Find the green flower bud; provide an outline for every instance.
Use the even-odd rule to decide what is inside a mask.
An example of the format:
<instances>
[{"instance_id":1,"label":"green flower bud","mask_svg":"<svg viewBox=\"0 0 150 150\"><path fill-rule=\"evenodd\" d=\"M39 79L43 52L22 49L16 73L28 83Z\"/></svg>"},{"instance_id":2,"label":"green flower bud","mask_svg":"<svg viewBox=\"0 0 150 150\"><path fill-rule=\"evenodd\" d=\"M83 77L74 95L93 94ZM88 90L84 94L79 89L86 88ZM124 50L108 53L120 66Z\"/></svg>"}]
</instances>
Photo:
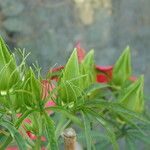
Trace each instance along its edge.
<instances>
[{"instance_id":1,"label":"green flower bud","mask_svg":"<svg viewBox=\"0 0 150 150\"><path fill-rule=\"evenodd\" d=\"M2 38L0 36L0 91L7 91L11 89L14 84L16 84L19 78L19 73L17 67L16 62L13 55L10 53Z\"/></svg>"},{"instance_id":2,"label":"green flower bud","mask_svg":"<svg viewBox=\"0 0 150 150\"><path fill-rule=\"evenodd\" d=\"M113 68L113 76L112 81L115 85L122 86L126 80L128 80L131 75L131 56L129 47L127 47L117 61Z\"/></svg>"},{"instance_id":3,"label":"green flower bud","mask_svg":"<svg viewBox=\"0 0 150 150\"><path fill-rule=\"evenodd\" d=\"M90 50L92 51L89 51L83 60L80 65L80 72L83 76L81 79L80 87L84 90L84 89L88 88L88 87L96 82L96 73L95 69L94 54L94 50Z\"/></svg>"},{"instance_id":4,"label":"green flower bud","mask_svg":"<svg viewBox=\"0 0 150 150\"><path fill-rule=\"evenodd\" d=\"M25 77L25 79L23 83L23 89L21 93L21 95L19 92L18 97L22 98L23 103L28 106L31 107L36 105L34 104L37 104L40 100L41 102L41 88L42 86L40 80L36 78L36 77L32 69L31 68L26 72Z\"/></svg>"},{"instance_id":5,"label":"green flower bud","mask_svg":"<svg viewBox=\"0 0 150 150\"><path fill-rule=\"evenodd\" d=\"M80 76L78 60L77 53L76 49L75 48L69 59L63 71L62 77L59 83L60 87L61 87L58 93L60 98L63 102L69 102L76 101L78 96L79 96L80 91L79 87L80 83L79 80Z\"/></svg>"},{"instance_id":6,"label":"green flower bud","mask_svg":"<svg viewBox=\"0 0 150 150\"><path fill-rule=\"evenodd\" d=\"M144 107L144 95L143 97L144 93L143 95L144 91L143 93L144 82L144 78L142 75L138 80L134 82L130 85L127 88L122 94L121 98L119 98L119 101L127 108L135 112L141 113L143 111Z\"/></svg>"}]
</instances>

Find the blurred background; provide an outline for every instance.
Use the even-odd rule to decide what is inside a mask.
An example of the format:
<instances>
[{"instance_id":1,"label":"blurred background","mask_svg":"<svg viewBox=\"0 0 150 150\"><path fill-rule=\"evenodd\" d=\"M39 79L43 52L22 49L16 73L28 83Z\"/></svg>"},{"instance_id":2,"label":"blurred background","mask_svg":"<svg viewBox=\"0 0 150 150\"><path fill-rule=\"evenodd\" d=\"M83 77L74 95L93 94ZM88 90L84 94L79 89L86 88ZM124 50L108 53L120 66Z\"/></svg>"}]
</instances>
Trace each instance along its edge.
<instances>
[{"instance_id":1,"label":"blurred background","mask_svg":"<svg viewBox=\"0 0 150 150\"><path fill-rule=\"evenodd\" d=\"M11 49L18 48L24 48L28 51L33 52L28 60L29 64L37 60L43 68L43 72L45 72L56 64L63 65L70 54L71 53L76 42L80 41L82 46L87 50L95 49L95 55L96 63L100 65L110 65L114 63L124 48L128 45L131 47L132 53L133 70L135 75L144 74L145 76L146 91L149 95L150 81L150 17L150 0L0 0L0 35L4 38Z\"/></svg>"}]
</instances>

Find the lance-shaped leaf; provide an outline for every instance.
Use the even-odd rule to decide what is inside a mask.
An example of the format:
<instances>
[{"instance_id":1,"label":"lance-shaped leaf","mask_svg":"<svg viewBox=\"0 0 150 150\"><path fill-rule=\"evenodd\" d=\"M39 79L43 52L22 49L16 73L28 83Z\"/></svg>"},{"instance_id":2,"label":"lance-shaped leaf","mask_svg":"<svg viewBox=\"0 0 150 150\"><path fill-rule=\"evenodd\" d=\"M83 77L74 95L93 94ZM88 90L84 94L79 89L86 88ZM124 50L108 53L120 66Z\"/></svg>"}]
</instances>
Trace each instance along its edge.
<instances>
[{"instance_id":1,"label":"lance-shaped leaf","mask_svg":"<svg viewBox=\"0 0 150 150\"><path fill-rule=\"evenodd\" d=\"M79 87L80 83L79 82L80 75L79 70L79 65L78 63L77 52L75 48L69 59L66 65L64 71L63 69L63 74L61 80L59 84L60 84L61 88L59 91L59 95L61 99L65 102L75 101L77 100L77 96L78 96L80 92Z\"/></svg>"},{"instance_id":2,"label":"lance-shaped leaf","mask_svg":"<svg viewBox=\"0 0 150 150\"><path fill-rule=\"evenodd\" d=\"M117 61L113 68L113 80L112 78L113 83L117 85L122 86L125 81L131 76L131 56L129 47L127 47Z\"/></svg>"},{"instance_id":3,"label":"lance-shaped leaf","mask_svg":"<svg viewBox=\"0 0 150 150\"><path fill-rule=\"evenodd\" d=\"M9 90L17 81L19 78L19 74L17 68L16 62L13 55L11 54L10 53L4 42L2 38L0 36L0 90L3 91Z\"/></svg>"},{"instance_id":4,"label":"lance-shaped leaf","mask_svg":"<svg viewBox=\"0 0 150 150\"><path fill-rule=\"evenodd\" d=\"M58 145L55 132L55 126L53 120L45 113L44 117L45 115L45 122L46 132L48 139L48 141L50 145L49 149L52 150L58 150Z\"/></svg>"},{"instance_id":5,"label":"lance-shaped leaf","mask_svg":"<svg viewBox=\"0 0 150 150\"><path fill-rule=\"evenodd\" d=\"M92 144L91 131L91 123L86 115L86 113L85 115L83 111L82 114L84 125L84 129L86 142L87 146L87 150L91 150L92 148Z\"/></svg>"},{"instance_id":6,"label":"lance-shaped leaf","mask_svg":"<svg viewBox=\"0 0 150 150\"><path fill-rule=\"evenodd\" d=\"M91 50L85 57L83 61L80 66L80 71L83 76L82 80L81 78L81 83L82 89L88 88L90 85L96 82L96 74L95 70L94 55L94 50Z\"/></svg>"},{"instance_id":7,"label":"lance-shaped leaf","mask_svg":"<svg viewBox=\"0 0 150 150\"><path fill-rule=\"evenodd\" d=\"M133 111L138 112L139 112L139 113L143 111L144 107L144 98L143 94L144 96L143 91L144 82L144 78L142 75L137 81L128 86L125 92L123 92L121 98L119 98L119 101L127 108Z\"/></svg>"}]
</instances>

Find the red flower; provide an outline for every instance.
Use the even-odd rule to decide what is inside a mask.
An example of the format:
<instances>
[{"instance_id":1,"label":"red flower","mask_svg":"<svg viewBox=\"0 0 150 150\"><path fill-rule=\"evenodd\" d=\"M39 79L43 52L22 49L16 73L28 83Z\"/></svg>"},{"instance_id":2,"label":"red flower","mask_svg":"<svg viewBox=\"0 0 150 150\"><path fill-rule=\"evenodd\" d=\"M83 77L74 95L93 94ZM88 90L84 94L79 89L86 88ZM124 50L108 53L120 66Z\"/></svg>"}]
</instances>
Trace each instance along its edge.
<instances>
[{"instance_id":1,"label":"red flower","mask_svg":"<svg viewBox=\"0 0 150 150\"><path fill-rule=\"evenodd\" d=\"M26 132L30 139L35 140L37 139L37 136L31 132L30 131L26 131ZM41 136L41 141L45 142L46 140L47 139L43 136Z\"/></svg>"},{"instance_id":2,"label":"red flower","mask_svg":"<svg viewBox=\"0 0 150 150\"><path fill-rule=\"evenodd\" d=\"M112 77L112 73L113 67L111 66L96 66L96 69L98 73L97 74L97 82L102 83L106 83L110 81L111 81Z\"/></svg>"},{"instance_id":3,"label":"red flower","mask_svg":"<svg viewBox=\"0 0 150 150\"><path fill-rule=\"evenodd\" d=\"M42 99L44 99L48 97L49 96L49 92L50 92L55 88L54 84L50 84L47 80L43 80L42 83L43 86L42 91ZM51 100L49 100L45 105L45 107L55 106L55 103ZM48 113L49 115L53 113L52 111L48 111ZM53 95L54 98L57 96ZM56 70L58 69L56 68L55 68Z\"/></svg>"},{"instance_id":4,"label":"red flower","mask_svg":"<svg viewBox=\"0 0 150 150\"><path fill-rule=\"evenodd\" d=\"M132 76L128 79L131 81L136 81L137 79L137 77L136 76Z\"/></svg>"},{"instance_id":5,"label":"red flower","mask_svg":"<svg viewBox=\"0 0 150 150\"><path fill-rule=\"evenodd\" d=\"M54 68L49 71L50 74L53 73L61 71L63 68L64 70L64 66L59 66L61 67ZM58 75L52 75L50 79L53 80L55 80L56 82L60 79L58 79Z\"/></svg>"},{"instance_id":6,"label":"red flower","mask_svg":"<svg viewBox=\"0 0 150 150\"><path fill-rule=\"evenodd\" d=\"M84 49L82 47L81 49L80 42L77 42L76 46L75 47L77 50L78 60L80 64L84 58L86 53Z\"/></svg>"}]
</instances>

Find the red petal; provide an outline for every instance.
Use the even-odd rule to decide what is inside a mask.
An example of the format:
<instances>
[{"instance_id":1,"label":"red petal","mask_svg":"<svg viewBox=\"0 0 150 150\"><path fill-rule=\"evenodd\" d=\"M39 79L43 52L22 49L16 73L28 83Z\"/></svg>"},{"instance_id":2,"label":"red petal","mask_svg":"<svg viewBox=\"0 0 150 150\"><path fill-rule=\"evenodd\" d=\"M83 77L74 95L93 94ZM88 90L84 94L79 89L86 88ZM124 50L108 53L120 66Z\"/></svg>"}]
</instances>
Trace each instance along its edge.
<instances>
[{"instance_id":1,"label":"red petal","mask_svg":"<svg viewBox=\"0 0 150 150\"><path fill-rule=\"evenodd\" d=\"M30 139L34 140L38 139L36 138L38 137L29 131L26 131L26 132ZM47 139L43 136L41 136L41 141L45 142L46 140Z\"/></svg>"},{"instance_id":2,"label":"red petal","mask_svg":"<svg viewBox=\"0 0 150 150\"><path fill-rule=\"evenodd\" d=\"M131 81L136 81L137 79L137 77L136 76L132 76L128 79Z\"/></svg>"},{"instance_id":3,"label":"red petal","mask_svg":"<svg viewBox=\"0 0 150 150\"><path fill-rule=\"evenodd\" d=\"M76 46L75 47L77 50L78 60L80 64L83 59L84 59L86 51L85 53L85 51L82 47L81 49L80 42L77 42Z\"/></svg>"},{"instance_id":4,"label":"red petal","mask_svg":"<svg viewBox=\"0 0 150 150\"><path fill-rule=\"evenodd\" d=\"M112 77L112 74L113 66L97 66L95 67L98 72L97 75L97 82L102 83L106 83L110 81L111 81Z\"/></svg>"},{"instance_id":5,"label":"red petal","mask_svg":"<svg viewBox=\"0 0 150 150\"><path fill-rule=\"evenodd\" d=\"M45 104L45 107L55 106L56 104L51 100L49 101ZM49 110L47 111L49 115L53 114L53 111Z\"/></svg>"},{"instance_id":6,"label":"red petal","mask_svg":"<svg viewBox=\"0 0 150 150\"><path fill-rule=\"evenodd\" d=\"M31 124L31 120L28 118L27 118L23 121L26 123Z\"/></svg>"},{"instance_id":7,"label":"red petal","mask_svg":"<svg viewBox=\"0 0 150 150\"><path fill-rule=\"evenodd\" d=\"M44 99L48 97L50 90L51 92L54 88L55 87L54 84L50 84L47 80L42 80L44 81L41 81L43 86L42 93L42 99Z\"/></svg>"},{"instance_id":8,"label":"red petal","mask_svg":"<svg viewBox=\"0 0 150 150\"><path fill-rule=\"evenodd\" d=\"M43 135L41 138L41 141L45 142L46 140L46 139Z\"/></svg>"},{"instance_id":9,"label":"red petal","mask_svg":"<svg viewBox=\"0 0 150 150\"><path fill-rule=\"evenodd\" d=\"M109 71L112 71L113 67L114 66L96 66L96 69L100 71L104 72L107 71L105 72Z\"/></svg>"},{"instance_id":10,"label":"red petal","mask_svg":"<svg viewBox=\"0 0 150 150\"><path fill-rule=\"evenodd\" d=\"M42 98L43 99L47 98L49 96L49 92L53 90L55 88L54 84L50 84L47 80L43 80L42 83L43 85ZM55 106L56 104L51 100L49 101L45 104L45 107ZM53 112L49 110L48 113L49 115L53 113ZM53 95L54 98L57 96Z\"/></svg>"},{"instance_id":11,"label":"red petal","mask_svg":"<svg viewBox=\"0 0 150 150\"><path fill-rule=\"evenodd\" d=\"M34 134L29 131L26 131L26 132L30 139L34 140L38 139L37 138Z\"/></svg>"},{"instance_id":12,"label":"red petal","mask_svg":"<svg viewBox=\"0 0 150 150\"><path fill-rule=\"evenodd\" d=\"M46 150L46 148L44 147L42 147L41 150Z\"/></svg>"},{"instance_id":13,"label":"red petal","mask_svg":"<svg viewBox=\"0 0 150 150\"><path fill-rule=\"evenodd\" d=\"M5 149L7 150L20 150L15 146L11 147Z\"/></svg>"},{"instance_id":14,"label":"red petal","mask_svg":"<svg viewBox=\"0 0 150 150\"><path fill-rule=\"evenodd\" d=\"M108 83L109 82L108 78L104 75L102 74L98 74L97 77L97 82L100 83Z\"/></svg>"},{"instance_id":15,"label":"red petal","mask_svg":"<svg viewBox=\"0 0 150 150\"><path fill-rule=\"evenodd\" d=\"M54 68L49 71L53 72L56 72L61 70L64 69L64 66L59 66L61 67Z\"/></svg>"},{"instance_id":16,"label":"red petal","mask_svg":"<svg viewBox=\"0 0 150 150\"><path fill-rule=\"evenodd\" d=\"M54 68L49 71L51 72L57 72L65 68L63 67L65 66L59 66L61 67ZM51 80L55 80L57 83L58 79L59 81L58 76L53 76L52 75Z\"/></svg>"}]
</instances>

